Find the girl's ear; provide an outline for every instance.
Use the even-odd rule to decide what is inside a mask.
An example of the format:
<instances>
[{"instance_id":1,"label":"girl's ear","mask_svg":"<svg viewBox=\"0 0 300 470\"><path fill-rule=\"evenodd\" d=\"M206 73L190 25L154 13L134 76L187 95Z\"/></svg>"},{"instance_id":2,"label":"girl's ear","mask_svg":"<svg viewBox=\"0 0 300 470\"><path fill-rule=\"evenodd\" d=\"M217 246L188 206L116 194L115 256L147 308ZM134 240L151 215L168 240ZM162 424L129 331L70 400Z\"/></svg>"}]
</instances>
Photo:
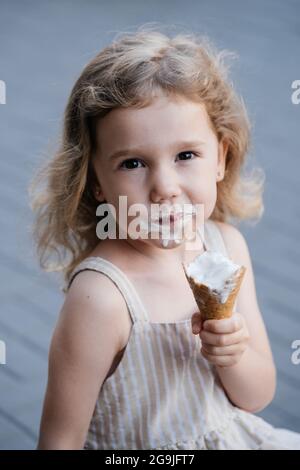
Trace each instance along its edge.
<instances>
[{"instance_id":1,"label":"girl's ear","mask_svg":"<svg viewBox=\"0 0 300 470\"><path fill-rule=\"evenodd\" d=\"M222 138L218 145L218 161L217 170L216 181L219 182L223 180L224 179L226 164L226 158L229 146L228 142L223 139Z\"/></svg>"},{"instance_id":2,"label":"girl's ear","mask_svg":"<svg viewBox=\"0 0 300 470\"><path fill-rule=\"evenodd\" d=\"M104 202L105 199L103 193L98 179L96 173L93 162L93 160L92 159L92 163L89 168L89 181L92 188L92 191L95 198L98 202Z\"/></svg>"},{"instance_id":3,"label":"girl's ear","mask_svg":"<svg viewBox=\"0 0 300 470\"><path fill-rule=\"evenodd\" d=\"M104 202L105 199L101 189L99 186L94 189L94 195L96 200L100 202Z\"/></svg>"},{"instance_id":4,"label":"girl's ear","mask_svg":"<svg viewBox=\"0 0 300 470\"><path fill-rule=\"evenodd\" d=\"M88 168L87 183L90 188L90 192L98 202L102 202L103 198L103 196L98 178L96 173L95 166L95 152L91 152L90 159L88 164Z\"/></svg>"}]
</instances>

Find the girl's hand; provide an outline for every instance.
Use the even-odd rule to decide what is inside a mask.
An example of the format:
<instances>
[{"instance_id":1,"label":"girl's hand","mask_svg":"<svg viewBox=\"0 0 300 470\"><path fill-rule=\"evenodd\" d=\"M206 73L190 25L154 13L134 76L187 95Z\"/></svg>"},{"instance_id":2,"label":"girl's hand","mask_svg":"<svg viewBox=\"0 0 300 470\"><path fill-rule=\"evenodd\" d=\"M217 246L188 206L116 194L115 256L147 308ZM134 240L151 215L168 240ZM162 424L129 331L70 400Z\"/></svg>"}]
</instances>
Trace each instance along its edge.
<instances>
[{"instance_id":1,"label":"girl's hand","mask_svg":"<svg viewBox=\"0 0 300 470\"><path fill-rule=\"evenodd\" d=\"M227 367L232 366L238 363L247 348L250 337L245 319L242 315L236 312L229 318L218 320L207 320L203 321L199 312L197 312L192 317L192 330L194 334L199 334L202 342L201 352L208 361L213 364L220 367Z\"/></svg>"}]
</instances>

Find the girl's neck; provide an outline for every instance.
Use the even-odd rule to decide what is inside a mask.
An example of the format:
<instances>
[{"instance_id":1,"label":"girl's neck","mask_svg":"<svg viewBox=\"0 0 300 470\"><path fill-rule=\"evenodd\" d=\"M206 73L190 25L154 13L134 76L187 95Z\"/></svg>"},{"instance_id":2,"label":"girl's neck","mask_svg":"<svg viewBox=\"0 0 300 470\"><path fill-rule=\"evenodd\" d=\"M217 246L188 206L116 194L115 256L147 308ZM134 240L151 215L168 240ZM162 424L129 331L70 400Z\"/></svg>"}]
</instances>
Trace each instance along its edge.
<instances>
[{"instance_id":1,"label":"girl's neck","mask_svg":"<svg viewBox=\"0 0 300 470\"><path fill-rule=\"evenodd\" d=\"M133 261L138 264L139 262L150 269L160 269L164 270L167 266L169 271L172 266L175 268L181 267L183 262L188 263L194 259L198 255L205 251L204 245L199 236L195 241L186 242L172 248L165 248L161 246L151 245L146 243L142 240L132 240L128 239L124 240L118 240L119 245L122 250L123 254L127 253L128 259Z\"/></svg>"}]
</instances>

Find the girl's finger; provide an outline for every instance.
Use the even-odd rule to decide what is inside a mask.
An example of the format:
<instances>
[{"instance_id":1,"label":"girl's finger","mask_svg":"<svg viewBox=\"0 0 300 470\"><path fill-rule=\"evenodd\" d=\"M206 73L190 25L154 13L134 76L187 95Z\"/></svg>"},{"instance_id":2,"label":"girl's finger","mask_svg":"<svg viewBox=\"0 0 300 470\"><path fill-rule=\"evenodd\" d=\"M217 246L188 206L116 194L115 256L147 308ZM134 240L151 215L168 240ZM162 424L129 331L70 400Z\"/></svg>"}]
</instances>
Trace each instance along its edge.
<instances>
[{"instance_id":1,"label":"girl's finger","mask_svg":"<svg viewBox=\"0 0 300 470\"><path fill-rule=\"evenodd\" d=\"M205 322L204 329L213 333L226 334L235 332L242 328L243 324L242 318L240 314L236 313L235 312L232 316L232 317L220 320L208 320Z\"/></svg>"},{"instance_id":2,"label":"girl's finger","mask_svg":"<svg viewBox=\"0 0 300 470\"><path fill-rule=\"evenodd\" d=\"M206 353L214 356L218 356L235 355L239 353L240 353L242 348L240 343L234 345L222 347L214 346L204 343L202 343L202 347L205 351Z\"/></svg>"},{"instance_id":3,"label":"girl's finger","mask_svg":"<svg viewBox=\"0 0 300 470\"><path fill-rule=\"evenodd\" d=\"M200 333L200 337L203 343L206 343L213 346L217 346L222 347L231 345L236 344L242 341L244 333L242 329L234 333L228 334L217 334L205 331L203 328Z\"/></svg>"},{"instance_id":4,"label":"girl's finger","mask_svg":"<svg viewBox=\"0 0 300 470\"><path fill-rule=\"evenodd\" d=\"M237 359L235 355L229 355L221 356L211 355L207 353L204 349L201 349L201 352L205 359L206 359L211 363L218 366L223 367L227 367L233 365L237 362Z\"/></svg>"}]
</instances>

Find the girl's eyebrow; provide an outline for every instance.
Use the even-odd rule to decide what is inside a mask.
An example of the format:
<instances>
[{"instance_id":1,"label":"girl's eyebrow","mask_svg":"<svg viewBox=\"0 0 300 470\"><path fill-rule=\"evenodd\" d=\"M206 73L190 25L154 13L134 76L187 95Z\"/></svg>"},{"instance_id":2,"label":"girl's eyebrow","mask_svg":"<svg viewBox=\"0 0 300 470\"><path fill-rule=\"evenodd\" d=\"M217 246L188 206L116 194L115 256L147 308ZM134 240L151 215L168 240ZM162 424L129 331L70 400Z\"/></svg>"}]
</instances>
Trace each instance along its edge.
<instances>
[{"instance_id":1,"label":"girl's eyebrow","mask_svg":"<svg viewBox=\"0 0 300 470\"><path fill-rule=\"evenodd\" d=\"M108 158L111 161L116 159L120 157L121 156L126 156L139 153L143 153L147 150L146 149L140 148L136 147L138 148L121 149L116 151L111 154ZM172 149L182 147L196 146L205 145L205 142L197 140L192 141L188 140L190 141L185 141L177 142L172 145Z\"/></svg>"}]
</instances>

